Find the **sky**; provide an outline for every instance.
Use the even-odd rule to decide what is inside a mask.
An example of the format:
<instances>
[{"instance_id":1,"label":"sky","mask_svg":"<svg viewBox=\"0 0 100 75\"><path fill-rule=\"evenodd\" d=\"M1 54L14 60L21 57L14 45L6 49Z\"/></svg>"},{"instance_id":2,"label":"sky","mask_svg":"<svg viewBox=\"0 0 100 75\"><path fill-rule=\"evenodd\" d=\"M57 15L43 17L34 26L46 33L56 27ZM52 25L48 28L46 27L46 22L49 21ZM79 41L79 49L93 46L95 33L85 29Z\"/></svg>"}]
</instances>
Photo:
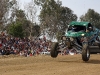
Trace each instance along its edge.
<instances>
[{"instance_id":1,"label":"sky","mask_svg":"<svg viewBox=\"0 0 100 75\"><path fill-rule=\"evenodd\" d=\"M78 18L82 15L84 15L88 10L89 9L93 9L97 12L100 13L100 7L99 9L100 5L100 0L59 0L62 1L62 6L65 6L71 9L75 15L76 14L78 17ZM27 3L31 1L32 0L18 0L21 5L21 7Z\"/></svg>"}]
</instances>

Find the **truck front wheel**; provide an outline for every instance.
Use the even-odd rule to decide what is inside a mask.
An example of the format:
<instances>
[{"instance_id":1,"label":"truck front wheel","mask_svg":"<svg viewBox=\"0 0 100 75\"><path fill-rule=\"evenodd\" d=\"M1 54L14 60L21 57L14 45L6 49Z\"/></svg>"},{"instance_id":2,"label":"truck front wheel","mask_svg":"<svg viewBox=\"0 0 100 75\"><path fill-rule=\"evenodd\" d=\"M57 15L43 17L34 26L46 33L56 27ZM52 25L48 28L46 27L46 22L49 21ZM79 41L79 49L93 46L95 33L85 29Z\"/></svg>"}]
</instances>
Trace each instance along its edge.
<instances>
[{"instance_id":1,"label":"truck front wheel","mask_svg":"<svg viewBox=\"0 0 100 75\"><path fill-rule=\"evenodd\" d=\"M58 50L57 52L58 48L58 42L53 42L51 46L51 53L50 51L51 57L56 58L58 55Z\"/></svg>"}]
</instances>

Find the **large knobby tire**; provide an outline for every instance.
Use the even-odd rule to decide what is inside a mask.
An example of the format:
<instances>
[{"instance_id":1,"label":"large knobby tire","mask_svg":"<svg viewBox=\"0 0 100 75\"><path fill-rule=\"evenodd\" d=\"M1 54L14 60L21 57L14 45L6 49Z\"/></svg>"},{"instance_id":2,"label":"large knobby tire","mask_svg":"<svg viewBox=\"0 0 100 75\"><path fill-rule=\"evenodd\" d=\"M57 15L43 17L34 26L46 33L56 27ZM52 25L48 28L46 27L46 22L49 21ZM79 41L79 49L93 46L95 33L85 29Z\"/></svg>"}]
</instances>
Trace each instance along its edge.
<instances>
[{"instance_id":1,"label":"large knobby tire","mask_svg":"<svg viewBox=\"0 0 100 75\"><path fill-rule=\"evenodd\" d=\"M100 42L98 45L100 51Z\"/></svg>"},{"instance_id":2,"label":"large knobby tire","mask_svg":"<svg viewBox=\"0 0 100 75\"><path fill-rule=\"evenodd\" d=\"M96 40L98 41L97 45L98 45L100 51L100 39L97 35Z\"/></svg>"},{"instance_id":3,"label":"large knobby tire","mask_svg":"<svg viewBox=\"0 0 100 75\"><path fill-rule=\"evenodd\" d=\"M82 54L82 60L84 61L88 61L90 57L90 50L87 44L85 44L83 45Z\"/></svg>"},{"instance_id":4,"label":"large knobby tire","mask_svg":"<svg viewBox=\"0 0 100 75\"><path fill-rule=\"evenodd\" d=\"M56 58L58 55L58 50L57 52L58 48L58 42L52 42L51 49L51 53L50 51L51 57Z\"/></svg>"}]
</instances>

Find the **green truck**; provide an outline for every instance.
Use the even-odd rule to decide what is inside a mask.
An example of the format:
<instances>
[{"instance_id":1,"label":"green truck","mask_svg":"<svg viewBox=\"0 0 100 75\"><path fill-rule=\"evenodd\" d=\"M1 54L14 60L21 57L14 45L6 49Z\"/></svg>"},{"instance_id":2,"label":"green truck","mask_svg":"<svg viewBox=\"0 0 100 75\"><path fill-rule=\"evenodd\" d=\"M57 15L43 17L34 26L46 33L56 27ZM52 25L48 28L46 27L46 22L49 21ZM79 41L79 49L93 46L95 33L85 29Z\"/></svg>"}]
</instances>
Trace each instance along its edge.
<instances>
[{"instance_id":1,"label":"green truck","mask_svg":"<svg viewBox=\"0 0 100 75\"><path fill-rule=\"evenodd\" d=\"M100 40L99 36L100 30L98 29L89 22L84 22L72 21L68 26L68 28L66 32L65 31L65 35L61 36L61 42L52 42L51 49L51 53L50 51L51 57L55 58L57 57L59 52L61 51L59 50L66 48L64 49L68 48L70 50L74 48L75 49L82 54L82 60L84 61L88 61L90 59L90 55L92 52L92 51L97 53L100 52ZM97 49L98 49L98 51L94 50Z\"/></svg>"}]
</instances>

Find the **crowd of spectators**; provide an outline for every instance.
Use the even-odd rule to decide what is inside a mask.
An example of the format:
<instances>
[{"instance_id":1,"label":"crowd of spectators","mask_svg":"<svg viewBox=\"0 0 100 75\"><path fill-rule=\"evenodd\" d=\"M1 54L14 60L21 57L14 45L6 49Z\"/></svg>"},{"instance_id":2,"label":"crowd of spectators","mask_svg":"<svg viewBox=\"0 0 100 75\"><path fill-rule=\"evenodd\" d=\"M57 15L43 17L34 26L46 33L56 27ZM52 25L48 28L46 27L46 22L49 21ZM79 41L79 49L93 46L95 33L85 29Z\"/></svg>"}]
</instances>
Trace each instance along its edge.
<instances>
[{"instance_id":1,"label":"crowd of spectators","mask_svg":"<svg viewBox=\"0 0 100 75\"><path fill-rule=\"evenodd\" d=\"M10 37L3 35L4 36L0 36L0 55L4 55L15 54L17 55L18 54L22 56L30 56L37 55L44 51L48 51L49 49L49 41L47 41L45 37L41 38L35 37L32 39L31 40L27 38L26 37L22 39L20 38L14 37Z\"/></svg>"},{"instance_id":2,"label":"crowd of spectators","mask_svg":"<svg viewBox=\"0 0 100 75\"><path fill-rule=\"evenodd\" d=\"M35 37L32 39L31 40L26 37L22 39L17 37L10 37L3 34L1 35L0 36L0 55L8 55L13 54L23 56L27 56L25 57L30 56L38 55L44 52L50 52L50 47L51 41L48 41L45 36L43 38ZM65 55L72 54L70 55L77 54L77 52L73 49L71 50L65 49L67 50L61 51L60 55L61 53L61 55Z\"/></svg>"}]
</instances>

